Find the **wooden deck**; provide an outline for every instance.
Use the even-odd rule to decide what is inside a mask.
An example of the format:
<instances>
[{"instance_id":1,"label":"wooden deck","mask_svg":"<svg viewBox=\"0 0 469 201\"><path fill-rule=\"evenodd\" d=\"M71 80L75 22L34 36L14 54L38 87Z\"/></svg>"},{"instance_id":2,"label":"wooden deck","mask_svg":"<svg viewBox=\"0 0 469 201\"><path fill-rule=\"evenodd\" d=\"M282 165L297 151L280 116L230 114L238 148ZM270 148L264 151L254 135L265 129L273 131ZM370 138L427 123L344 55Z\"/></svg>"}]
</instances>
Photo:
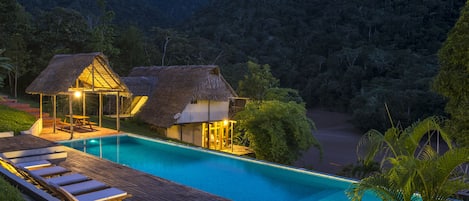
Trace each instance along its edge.
<instances>
[{"instance_id":1,"label":"wooden deck","mask_svg":"<svg viewBox=\"0 0 469 201\"><path fill-rule=\"evenodd\" d=\"M86 175L93 179L101 181L111 186L119 188L133 195L125 200L136 200L140 201L147 200L165 200L169 201L190 200L199 201L213 200L215 201L228 199L223 198L185 186L174 183L170 181L135 170L128 167L124 166L75 150L71 148L65 147L69 157L64 161L58 164L72 171ZM0 152L12 151L52 146L56 145L56 143L30 135L21 135L19 136L4 138L0 138ZM44 134L47 135L64 135L66 138L65 133L59 133L55 134Z\"/></svg>"},{"instance_id":2,"label":"wooden deck","mask_svg":"<svg viewBox=\"0 0 469 201\"><path fill-rule=\"evenodd\" d=\"M122 133L115 130L110 129L102 127L94 126L96 127L92 127L97 130L96 131L90 132L74 132L73 137L73 139L79 139L96 137L112 135ZM39 137L50 141L60 141L69 140L71 135L69 132L66 132L56 129L56 133L53 132L53 128L51 127L47 127L45 128L44 128Z\"/></svg>"},{"instance_id":3,"label":"wooden deck","mask_svg":"<svg viewBox=\"0 0 469 201\"><path fill-rule=\"evenodd\" d=\"M254 153L253 150L248 147L237 145L233 145L233 149L229 148L227 148L220 150L220 151L236 155L240 156L247 155L253 153Z\"/></svg>"}]
</instances>

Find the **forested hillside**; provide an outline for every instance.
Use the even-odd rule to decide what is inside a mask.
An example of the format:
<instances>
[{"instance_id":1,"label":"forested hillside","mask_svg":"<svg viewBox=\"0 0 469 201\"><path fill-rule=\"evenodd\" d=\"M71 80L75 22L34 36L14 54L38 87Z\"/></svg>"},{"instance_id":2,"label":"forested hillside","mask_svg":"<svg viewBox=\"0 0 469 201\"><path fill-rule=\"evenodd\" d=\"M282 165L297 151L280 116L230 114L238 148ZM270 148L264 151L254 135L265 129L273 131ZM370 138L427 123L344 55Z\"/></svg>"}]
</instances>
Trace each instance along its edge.
<instances>
[{"instance_id":1,"label":"forested hillside","mask_svg":"<svg viewBox=\"0 0 469 201\"><path fill-rule=\"evenodd\" d=\"M106 2L107 8L115 13L115 18L114 23L121 25L129 25L129 24L137 26L143 30L151 28L152 26L169 27L174 25L192 16L195 11L208 3L208 0L173 0L169 1L165 0L140 0L136 1L120 0L111 0ZM96 0L18 0L18 2L24 6L27 11L36 15L40 14L41 12L48 11L56 7L61 7L75 10L79 12L88 20L95 19L100 10Z\"/></svg>"},{"instance_id":2,"label":"forested hillside","mask_svg":"<svg viewBox=\"0 0 469 201\"><path fill-rule=\"evenodd\" d=\"M389 122L385 110L386 102L394 120L399 121L405 125L425 116L440 113L444 105L442 99L429 90L431 81L438 69L436 54L450 29L459 15L459 11L463 4L464 0L446 1L431 0L399 1L390 1L362 0L358 1L340 0L247 1L236 1L222 0L212 2L209 7L199 12L184 28L187 33L205 38L219 45L227 45L236 50L236 54L226 55L232 59L225 65L231 65L251 57L255 58L257 62L270 64L274 73L281 81L282 86L298 89L309 106L322 106L353 113L356 124L363 129L387 127L384 123Z\"/></svg>"},{"instance_id":3,"label":"forested hillside","mask_svg":"<svg viewBox=\"0 0 469 201\"><path fill-rule=\"evenodd\" d=\"M299 90L308 107L320 106L353 114L356 125L362 129L377 128L387 128L388 118L385 111L387 105L395 122L401 122L404 126L428 115L441 114L445 101L430 90L430 84L438 69L437 53L449 30L454 24L465 1L461 0L416 0L412 1L394 0L239 0L190 0L167 1L157 0L121 1L87 0L6 0L0 2L0 48L6 49L4 56L10 57L18 68L17 72L20 77L20 91L24 89L47 64L53 54L101 51L108 55L117 74L126 75L133 66L149 65L216 64L220 66L226 79L235 87L246 72L246 61L252 60L260 64L269 64L275 76L280 79L281 86ZM8 86L13 86L10 78Z\"/></svg>"}]
</instances>

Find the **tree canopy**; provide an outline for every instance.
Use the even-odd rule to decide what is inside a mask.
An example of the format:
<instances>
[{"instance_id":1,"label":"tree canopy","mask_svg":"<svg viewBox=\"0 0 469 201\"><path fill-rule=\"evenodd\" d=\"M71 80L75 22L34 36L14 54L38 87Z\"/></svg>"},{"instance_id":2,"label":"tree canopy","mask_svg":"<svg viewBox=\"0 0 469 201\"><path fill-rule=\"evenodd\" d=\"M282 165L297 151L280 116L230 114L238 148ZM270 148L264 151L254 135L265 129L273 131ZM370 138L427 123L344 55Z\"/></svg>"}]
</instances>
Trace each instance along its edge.
<instances>
[{"instance_id":1,"label":"tree canopy","mask_svg":"<svg viewBox=\"0 0 469 201\"><path fill-rule=\"evenodd\" d=\"M248 74L247 61L268 64L273 75L278 81L275 87L296 89L307 107L326 107L332 110L347 112L353 115L353 123L364 131L374 128L383 131L390 126L385 121L384 103L388 104L394 118L404 126L420 119L443 112L444 99L429 89L431 81L438 71L438 61L435 54L459 15L459 10L464 4L465 0L441 1L436 0L396 1L384 1L366 0L360 1L340 0L336 1L322 0L315 1L295 0L290 1L280 0L264 1L190 0L165 1L153 0L129 1L66 0L62 1L37 0L4 0L0 4L0 48L8 50L4 56L11 58L14 65L20 93L45 66L54 54L105 51L115 72L125 77L131 68L140 65L203 65L212 64L219 65L227 81L234 87ZM15 85L12 81L7 86Z\"/></svg>"},{"instance_id":2,"label":"tree canopy","mask_svg":"<svg viewBox=\"0 0 469 201\"><path fill-rule=\"evenodd\" d=\"M249 73L239 82L238 93L242 96L251 98L244 110L237 113L235 117L238 121L237 129L241 138L246 139L248 144L255 152L256 158L269 161L285 164L290 164L300 157L304 151L307 151L312 145L321 150L319 143L312 135L312 130L315 129L314 124L306 115L305 104L299 96L297 91L293 89L277 87L278 81L271 73L268 65L261 65L249 60L247 63Z\"/></svg>"},{"instance_id":3,"label":"tree canopy","mask_svg":"<svg viewBox=\"0 0 469 201\"><path fill-rule=\"evenodd\" d=\"M468 73L469 63L469 4L466 4L462 10L460 17L449 33L447 38L440 50L439 49L438 55L440 66L440 70L435 78L433 88L439 93L446 97L448 101L445 108L446 112L450 114L450 118L448 122L448 126L451 132L456 139L458 144L462 146L469 146L469 71Z\"/></svg>"},{"instance_id":4,"label":"tree canopy","mask_svg":"<svg viewBox=\"0 0 469 201\"><path fill-rule=\"evenodd\" d=\"M306 111L303 105L292 102L283 102L275 100L273 101L265 101L261 103L254 102L248 103L245 109L236 115L236 119L238 119L238 129L243 130L258 159L284 164L291 164L299 158L303 152L308 150L312 145L320 149L319 143L313 138L312 131L314 124L306 116Z\"/></svg>"}]
</instances>

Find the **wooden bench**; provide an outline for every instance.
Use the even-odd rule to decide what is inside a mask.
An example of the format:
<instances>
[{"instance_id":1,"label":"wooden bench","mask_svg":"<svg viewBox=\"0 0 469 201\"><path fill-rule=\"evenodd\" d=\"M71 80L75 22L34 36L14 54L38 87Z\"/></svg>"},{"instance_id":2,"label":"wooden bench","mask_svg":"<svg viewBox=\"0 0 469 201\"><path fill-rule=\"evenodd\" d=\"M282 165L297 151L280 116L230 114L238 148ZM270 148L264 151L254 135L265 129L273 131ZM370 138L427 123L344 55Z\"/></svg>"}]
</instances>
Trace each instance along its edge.
<instances>
[{"instance_id":1,"label":"wooden bench","mask_svg":"<svg viewBox=\"0 0 469 201\"><path fill-rule=\"evenodd\" d=\"M75 127L79 127L80 128L85 129L91 132L96 130L92 127L98 124L97 123L87 120L80 120L79 123L74 124ZM61 130L68 132L70 132L70 130L71 124L66 120L70 118L64 118L64 121L62 121L58 122L58 129Z\"/></svg>"},{"instance_id":2,"label":"wooden bench","mask_svg":"<svg viewBox=\"0 0 469 201\"><path fill-rule=\"evenodd\" d=\"M66 132L70 132L70 128L71 124L65 121L58 121L56 125L58 130L61 130Z\"/></svg>"},{"instance_id":3,"label":"wooden bench","mask_svg":"<svg viewBox=\"0 0 469 201\"><path fill-rule=\"evenodd\" d=\"M97 124L96 123L88 120L84 120L82 126L83 127L89 126L90 131L94 131L93 126Z\"/></svg>"}]
</instances>

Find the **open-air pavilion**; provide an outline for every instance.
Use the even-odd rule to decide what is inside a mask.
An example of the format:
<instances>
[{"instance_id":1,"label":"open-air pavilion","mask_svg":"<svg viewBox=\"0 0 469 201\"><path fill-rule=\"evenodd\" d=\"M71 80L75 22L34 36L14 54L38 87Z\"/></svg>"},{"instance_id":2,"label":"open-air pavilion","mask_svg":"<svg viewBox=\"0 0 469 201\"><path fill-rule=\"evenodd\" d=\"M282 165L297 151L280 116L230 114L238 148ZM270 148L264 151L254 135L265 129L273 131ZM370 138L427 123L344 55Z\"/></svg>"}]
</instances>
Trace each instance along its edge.
<instances>
[{"instance_id":1,"label":"open-air pavilion","mask_svg":"<svg viewBox=\"0 0 469 201\"><path fill-rule=\"evenodd\" d=\"M57 124L55 120L57 117L57 95L68 96L69 101L69 112L68 116L70 124L69 131L71 135L73 139L74 125L72 102L75 96L80 98L83 108L81 116L86 116L86 93L93 93L99 95L99 110L98 114L99 118L98 126L102 127L103 105L103 95L112 95L116 97L117 106L121 96L130 96L130 93L126 85L121 81L119 77L111 68L107 58L103 53L96 52L94 53L66 54L55 55L50 61L48 65L32 83L27 87L26 92L30 94L38 94L40 97L40 114L39 119L42 120L43 106L43 96L52 96L53 114L54 124L53 122L54 133L56 132ZM116 107L116 127L118 131L120 126L119 107Z\"/></svg>"}]
</instances>

